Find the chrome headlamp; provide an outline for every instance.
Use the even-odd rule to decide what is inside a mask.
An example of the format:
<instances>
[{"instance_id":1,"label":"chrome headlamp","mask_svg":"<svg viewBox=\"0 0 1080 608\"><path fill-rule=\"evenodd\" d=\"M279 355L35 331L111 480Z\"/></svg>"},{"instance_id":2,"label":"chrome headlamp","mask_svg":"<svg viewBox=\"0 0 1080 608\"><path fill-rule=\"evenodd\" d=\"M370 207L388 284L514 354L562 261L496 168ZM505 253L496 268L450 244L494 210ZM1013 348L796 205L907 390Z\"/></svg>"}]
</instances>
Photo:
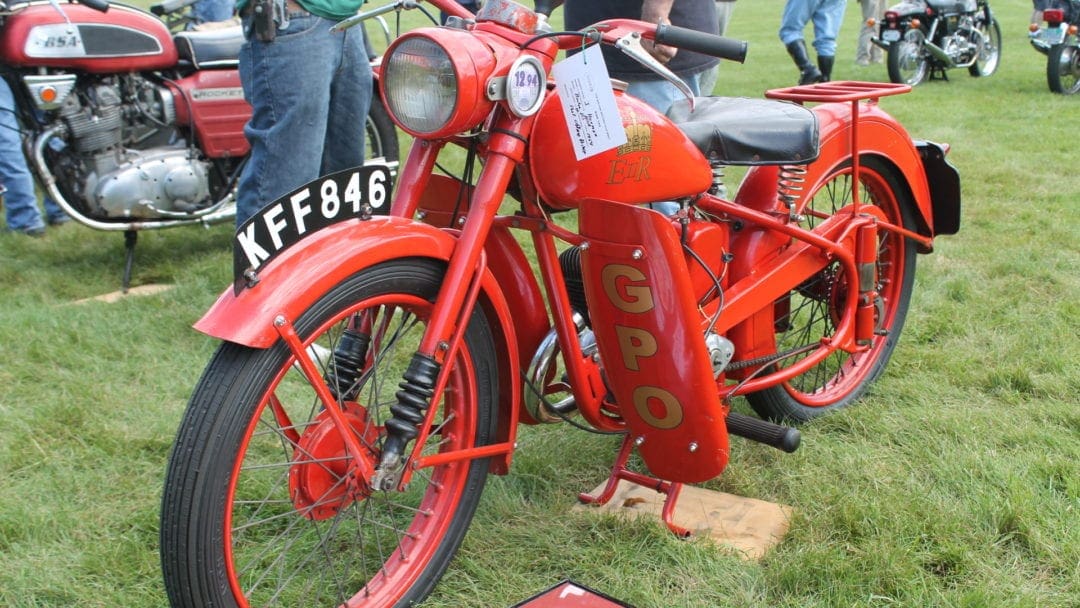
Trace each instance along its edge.
<instances>
[{"instance_id":1,"label":"chrome headlamp","mask_svg":"<svg viewBox=\"0 0 1080 608\"><path fill-rule=\"evenodd\" d=\"M492 50L471 33L445 28L422 28L401 36L388 48L382 63L381 84L386 107L397 125L412 135L423 138L438 138L462 132L478 124L490 113L493 102L486 97L484 89L496 66Z\"/></svg>"}]
</instances>

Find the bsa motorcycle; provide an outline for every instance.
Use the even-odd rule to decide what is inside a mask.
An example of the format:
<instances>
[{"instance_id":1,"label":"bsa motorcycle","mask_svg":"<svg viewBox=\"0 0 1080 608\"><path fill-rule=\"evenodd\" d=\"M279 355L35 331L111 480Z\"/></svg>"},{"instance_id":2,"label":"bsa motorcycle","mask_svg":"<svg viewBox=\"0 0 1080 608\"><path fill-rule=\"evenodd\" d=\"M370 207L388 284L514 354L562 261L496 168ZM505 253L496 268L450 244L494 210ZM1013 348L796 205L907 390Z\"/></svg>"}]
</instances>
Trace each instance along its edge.
<instances>
[{"instance_id":1,"label":"bsa motorcycle","mask_svg":"<svg viewBox=\"0 0 1080 608\"><path fill-rule=\"evenodd\" d=\"M891 82L914 86L936 77L947 79L946 70L966 67L971 75L976 77L989 76L995 72L999 64L1001 49L1001 37L999 25L986 0L905 0L887 9L879 26L879 35L871 40L886 51L888 74Z\"/></svg>"},{"instance_id":2,"label":"bsa motorcycle","mask_svg":"<svg viewBox=\"0 0 1080 608\"><path fill-rule=\"evenodd\" d=\"M95 0L62 5L56 0L19 3L0 0L0 51L3 75L15 94L19 121L25 132L25 154L40 185L74 220L94 229L125 232L126 251L123 285L127 289L138 231L234 220L233 189L249 148L242 130L251 113L243 97L237 66L243 36L239 25L204 31L172 31L157 16L137 8ZM376 95L365 131L371 155L397 162L397 132ZM150 9L171 23L183 22L182 13L196 0L171 0Z\"/></svg>"},{"instance_id":3,"label":"bsa motorcycle","mask_svg":"<svg viewBox=\"0 0 1080 608\"><path fill-rule=\"evenodd\" d=\"M1047 56L1047 80L1050 90L1056 93L1071 95L1080 92L1080 16L1080 0L1057 0L1054 7L1043 11L1046 27L1041 27L1037 24L1030 24L1030 42L1036 50Z\"/></svg>"},{"instance_id":4,"label":"bsa motorcycle","mask_svg":"<svg viewBox=\"0 0 1080 608\"><path fill-rule=\"evenodd\" d=\"M560 423L623 437L605 490L582 501L604 503L623 479L666 493L663 519L675 534L688 534L671 517L682 486L711 479L723 473L736 435L792 452L800 432L791 426L853 403L883 371L899 340L914 285L916 255L932 252L936 236L959 230L960 176L946 160L947 146L913 139L877 102L912 88L892 83L832 82L769 91L764 99L701 97L682 100L665 116L624 92L625 83L609 80L597 45L612 45L677 85L682 82L644 50L647 40L742 62L746 43L680 28L625 19L603 21L581 31L551 31L546 1L534 11L509 0L488 0L476 16L450 0L429 1L457 18L446 27L421 27L401 34L385 53L380 92L395 123L415 138L392 193L389 167L375 163L327 176L272 202L236 232L234 282L194 327L221 340L185 411L168 464L161 514L161 558L168 595L174 606L404 606L419 602L433 589L462 542L489 474L508 474L520 424ZM727 165L750 166L732 201L720 196ZM735 397L746 396L758 417L731 411ZM558 51L583 49L580 55L556 63ZM647 206L659 201L676 209L666 215ZM414 0L399 0L389 8L416 7ZM635 451L648 471L628 463Z\"/></svg>"}]
</instances>

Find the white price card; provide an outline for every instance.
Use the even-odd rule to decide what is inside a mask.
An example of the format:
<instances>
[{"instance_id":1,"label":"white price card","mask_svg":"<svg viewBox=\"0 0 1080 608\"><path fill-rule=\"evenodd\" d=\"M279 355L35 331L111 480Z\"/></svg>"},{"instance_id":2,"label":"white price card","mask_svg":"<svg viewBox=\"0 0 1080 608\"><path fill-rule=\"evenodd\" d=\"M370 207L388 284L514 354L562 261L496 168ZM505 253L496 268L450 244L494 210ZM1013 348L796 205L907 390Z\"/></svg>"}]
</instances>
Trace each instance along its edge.
<instances>
[{"instance_id":1,"label":"white price card","mask_svg":"<svg viewBox=\"0 0 1080 608\"><path fill-rule=\"evenodd\" d=\"M552 66L552 73L560 95L564 115L577 160L581 160L625 144L627 140L606 66L599 45L594 45Z\"/></svg>"}]
</instances>

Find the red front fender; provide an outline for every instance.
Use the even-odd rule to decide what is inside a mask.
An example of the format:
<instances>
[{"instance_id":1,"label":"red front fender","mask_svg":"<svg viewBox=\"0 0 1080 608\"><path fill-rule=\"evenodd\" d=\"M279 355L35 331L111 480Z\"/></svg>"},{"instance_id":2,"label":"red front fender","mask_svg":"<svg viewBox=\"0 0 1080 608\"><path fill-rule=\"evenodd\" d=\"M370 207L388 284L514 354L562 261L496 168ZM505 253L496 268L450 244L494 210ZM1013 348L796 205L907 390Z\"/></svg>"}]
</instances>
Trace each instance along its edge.
<instances>
[{"instance_id":1,"label":"red front fender","mask_svg":"<svg viewBox=\"0 0 1080 608\"><path fill-rule=\"evenodd\" d=\"M280 337L273 326L274 317L281 315L294 322L320 297L346 278L363 269L391 259L406 257L422 257L447 260L455 243L454 237L444 231L405 219L393 217L380 217L365 221L346 221L319 231L286 250L259 272L257 284L235 295L231 287L226 290L209 310L193 327L210 336L256 348L268 348ZM486 276L483 288L485 292L499 294L498 286ZM494 295L494 301L502 302L501 295Z\"/></svg>"}]
</instances>

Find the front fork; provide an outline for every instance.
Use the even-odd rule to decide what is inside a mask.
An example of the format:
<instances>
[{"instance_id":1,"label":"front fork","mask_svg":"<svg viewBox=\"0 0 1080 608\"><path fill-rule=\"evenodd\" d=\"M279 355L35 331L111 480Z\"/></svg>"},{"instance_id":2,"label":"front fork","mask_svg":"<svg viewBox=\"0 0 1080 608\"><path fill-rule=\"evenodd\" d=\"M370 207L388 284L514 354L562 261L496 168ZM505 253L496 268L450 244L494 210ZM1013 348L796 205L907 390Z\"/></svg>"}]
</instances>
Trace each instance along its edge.
<instances>
[{"instance_id":1,"label":"front fork","mask_svg":"<svg viewBox=\"0 0 1080 608\"><path fill-rule=\"evenodd\" d=\"M393 415L386 423L386 439L370 485L377 490L404 488L411 476L404 457L408 443L415 439L413 454L424 444L432 415L431 403L438 403L448 378L449 364L457 355L480 290L481 278L485 271L484 245L516 167L524 160L525 142L535 117L519 119L500 111L487 143L488 156L471 198L469 212L463 224L442 285L434 303L428 325L395 396L398 402L390 408ZM400 192L393 208L395 213L411 217L417 209L423 187ZM488 451L481 448L477 452L482 454Z\"/></svg>"}]
</instances>

